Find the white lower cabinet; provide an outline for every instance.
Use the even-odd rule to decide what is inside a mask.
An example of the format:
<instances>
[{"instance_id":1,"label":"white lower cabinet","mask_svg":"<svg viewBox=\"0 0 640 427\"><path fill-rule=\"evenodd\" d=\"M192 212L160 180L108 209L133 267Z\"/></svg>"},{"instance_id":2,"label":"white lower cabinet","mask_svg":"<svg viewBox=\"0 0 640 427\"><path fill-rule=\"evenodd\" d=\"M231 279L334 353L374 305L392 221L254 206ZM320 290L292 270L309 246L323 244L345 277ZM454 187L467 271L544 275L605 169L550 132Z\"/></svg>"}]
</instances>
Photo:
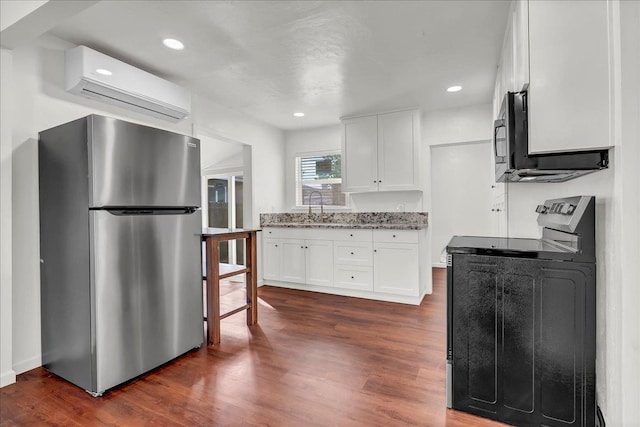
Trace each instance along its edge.
<instances>
[{"instance_id":1,"label":"white lower cabinet","mask_svg":"<svg viewBox=\"0 0 640 427\"><path fill-rule=\"evenodd\" d=\"M425 293L430 293L431 287L427 277L420 265L421 256L428 263L428 258L424 253L426 230L411 230L321 229L269 228L271 237L265 238L263 247L264 277L271 285L329 293L413 304L419 304Z\"/></svg>"},{"instance_id":2,"label":"white lower cabinet","mask_svg":"<svg viewBox=\"0 0 640 427\"><path fill-rule=\"evenodd\" d=\"M280 272L280 276L277 280L313 285L328 286L333 286L333 242L325 240L313 240L291 239L281 238L279 240L281 249ZM265 265L265 272L268 268ZM267 250L271 249L267 246Z\"/></svg>"},{"instance_id":3,"label":"white lower cabinet","mask_svg":"<svg viewBox=\"0 0 640 427\"><path fill-rule=\"evenodd\" d=\"M333 286L333 242L325 240L306 240L305 244L306 285Z\"/></svg>"},{"instance_id":4,"label":"white lower cabinet","mask_svg":"<svg viewBox=\"0 0 640 427\"><path fill-rule=\"evenodd\" d=\"M281 252L281 246L280 239L274 238L264 238L263 263L263 273L264 279L271 280L280 280Z\"/></svg>"},{"instance_id":5,"label":"white lower cabinet","mask_svg":"<svg viewBox=\"0 0 640 427\"><path fill-rule=\"evenodd\" d=\"M280 239L282 248L281 255L280 280L292 282L305 283L305 261L304 240L292 239Z\"/></svg>"},{"instance_id":6,"label":"white lower cabinet","mask_svg":"<svg viewBox=\"0 0 640 427\"><path fill-rule=\"evenodd\" d=\"M419 292L419 265L418 244L392 243L374 243L374 277L373 288L375 292L411 296L418 296Z\"/></svg>"}]
</instances>

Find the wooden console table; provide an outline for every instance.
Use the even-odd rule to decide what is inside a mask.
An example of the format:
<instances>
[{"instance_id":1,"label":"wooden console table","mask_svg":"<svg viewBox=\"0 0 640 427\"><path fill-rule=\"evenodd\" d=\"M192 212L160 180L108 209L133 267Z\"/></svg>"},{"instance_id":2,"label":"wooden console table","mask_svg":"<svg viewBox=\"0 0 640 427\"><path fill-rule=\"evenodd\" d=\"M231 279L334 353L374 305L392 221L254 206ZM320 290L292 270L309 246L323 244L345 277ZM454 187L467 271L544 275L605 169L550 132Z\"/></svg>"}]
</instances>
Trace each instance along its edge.
<instances>
[{"instance_id":1,"label":"wooden console table","mask_svg":"<svg viewBox=\"0 0 640 427\"><path fill-rule=\"evenodd\" d=\"M207 345L220 344L220 320L237 313L246 310L247 322L249 326L257 324L258 316L257 289L257 233L261 229L234 229L204 228L202 238L205 243L206 271L207 325ZM223 314L220 313L220 295L219 280L239 274L245 274L246 292L246 304ZM245 265L224 264L219 262L219 243L228 240L245 239L246 249L246 256Z\"/></svg>"}]
</instances>

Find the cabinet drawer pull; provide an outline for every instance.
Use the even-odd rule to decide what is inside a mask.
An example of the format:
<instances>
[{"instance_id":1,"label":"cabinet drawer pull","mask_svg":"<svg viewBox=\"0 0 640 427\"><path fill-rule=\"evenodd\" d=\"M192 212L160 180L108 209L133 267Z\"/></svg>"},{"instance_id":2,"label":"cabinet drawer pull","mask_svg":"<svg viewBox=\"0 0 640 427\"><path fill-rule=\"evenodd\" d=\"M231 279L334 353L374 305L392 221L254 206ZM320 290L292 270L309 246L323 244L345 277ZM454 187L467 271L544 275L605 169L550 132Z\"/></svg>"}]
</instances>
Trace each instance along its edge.
<instances>
[{"instance_id":1,"label":"cabinet drawer pull","mask_svg":"<svg viewBox=\"0 0 640 427\"><path fill-rule=\"evenodd\" d=\"M394 234L391 236L394 238L396 238L396 235Z\"/></svg>"},{"instance_id":2,"label":"cabinet drawer pull","mask_svg":"<svg viewBox=\"0 0 640 427\"><path fill-rule=\"evenodd\" d=\"M354 255L354 252L349 253L352 255Z\"/></svg>"},{"instance_id":3,"label":"cabinet drawer pull","mask_svg":"<svg viewBox=\"0 0 640 427\"><path fill-rule=\"evenodd\" d=\"M353 237L353 234L350 234L350 237Z\"/></svg>"},{"instance_id":4,"label":"cabinet drawer pull","mask_svg":"<svg viewBox=\"0 0 640 427\"><path fill-rule=\"evenodd\" d=\"M354 279L354 276L351 276L351 279Z\"/></svg>"}]
</instances>

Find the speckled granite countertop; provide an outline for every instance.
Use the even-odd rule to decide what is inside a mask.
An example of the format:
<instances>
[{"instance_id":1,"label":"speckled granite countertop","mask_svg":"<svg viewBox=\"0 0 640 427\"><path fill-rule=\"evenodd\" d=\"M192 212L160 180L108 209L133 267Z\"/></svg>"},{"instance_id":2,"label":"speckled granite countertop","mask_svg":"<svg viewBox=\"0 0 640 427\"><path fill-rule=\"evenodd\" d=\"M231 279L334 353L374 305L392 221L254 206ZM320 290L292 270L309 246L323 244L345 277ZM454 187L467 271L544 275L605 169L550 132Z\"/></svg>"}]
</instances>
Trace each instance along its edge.
<instances>
[{"instance_id":1,"label":"speckled granite countertop","mask_svg":"<svg viewBox=\"0 0 640 427\"><path fill-rule=\"evenodd\" d=\"M324 223L319 213L314 213L310 216L306 213L286 213L260 214L260 227L308 228L327 228L382 229L405 230L417 230L426 228L428 224L428 214L424 212L362 212L358 213L330 213L326 214Z\"/></svg>"}]
</instances>

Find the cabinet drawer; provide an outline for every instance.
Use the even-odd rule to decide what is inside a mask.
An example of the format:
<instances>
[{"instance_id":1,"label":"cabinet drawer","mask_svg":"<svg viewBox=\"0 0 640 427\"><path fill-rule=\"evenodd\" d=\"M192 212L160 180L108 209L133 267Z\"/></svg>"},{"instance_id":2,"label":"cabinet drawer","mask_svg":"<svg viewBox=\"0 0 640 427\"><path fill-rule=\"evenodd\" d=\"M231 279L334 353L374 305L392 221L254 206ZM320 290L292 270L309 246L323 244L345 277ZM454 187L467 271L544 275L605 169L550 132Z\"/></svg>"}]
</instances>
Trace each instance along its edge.
<instances>
[{"instance_id":1,"label":"cabinet drawer","mask_svg":"<svg viewBox=\"0 0 640 427\"><path fill-rule=\"evenodd\" d=\"M373 276L372 267L360 266L352 266L336 265L334 271L334 278L335 286L341 288L371 291L373 290Z\"/></svg>"},{"instance_id":2,"label":"cabinet drawer","mask_svg":"<svg viewBox=\"0 0 640 427\"><path fill-rule=\"evenodd\" d=\"M418 231L408 230L374 230L373 238L375 242L402 243L418 243Z\"/></svg>"},{"instance_id":3,"label":"cabinet drawer","mask_svg":"<svg viewBox=\"0 0 640 427\"><path fill-rule=\"evenodd\" d=\"M268 227L264 227L262 230L262 234L263 238L276 238L281 237L282 232L283 228Z\"/></svg>"},{"instance_id":4,"label":"cabinet drawer","mask_svg":"<svg viewBox=\"0 0 640 427\"><path fill-rule=\"evenodd\" d=\"M352 242L372 242L372 229L351 229L337 230L333 229L331 234L333 239L337 241Z\"/></svg>"},{"instance_id":5,"label":"cabinet drawer","mask_svg":"<svg viewBox=\"0 0 640 427\"><path fill-rule=\"evenodd\" d=\"M373 248L371 242L334 242L334 264L341 264L365 266L372 266L373 258Z\"/></svg>"}]
</instances>

